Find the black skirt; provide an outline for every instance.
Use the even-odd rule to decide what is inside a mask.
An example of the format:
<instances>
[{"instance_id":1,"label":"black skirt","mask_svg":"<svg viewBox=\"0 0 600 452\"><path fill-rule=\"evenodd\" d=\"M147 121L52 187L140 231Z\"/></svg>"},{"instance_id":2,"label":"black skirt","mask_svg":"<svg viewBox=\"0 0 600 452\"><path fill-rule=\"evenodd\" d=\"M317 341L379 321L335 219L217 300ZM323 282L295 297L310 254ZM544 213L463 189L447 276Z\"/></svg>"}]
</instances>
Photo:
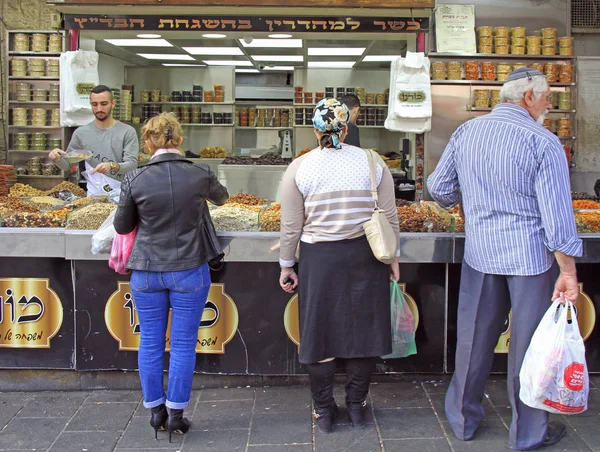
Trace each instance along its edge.
<instances>
[{"instance_id":1,"label":"black skirt","mask_svg":"<svg viewBox=\"0 0 600 452\"><path fill-rule=\"evenodd\" d=\"M300 242L299 281L300 352L299 361L304 364L314 363L329 358L359 358L380 356L391 353L391 335L389 266L378 261L374 256L365 236L355 239L310 244Z\"/></svg>"}]
</instances>

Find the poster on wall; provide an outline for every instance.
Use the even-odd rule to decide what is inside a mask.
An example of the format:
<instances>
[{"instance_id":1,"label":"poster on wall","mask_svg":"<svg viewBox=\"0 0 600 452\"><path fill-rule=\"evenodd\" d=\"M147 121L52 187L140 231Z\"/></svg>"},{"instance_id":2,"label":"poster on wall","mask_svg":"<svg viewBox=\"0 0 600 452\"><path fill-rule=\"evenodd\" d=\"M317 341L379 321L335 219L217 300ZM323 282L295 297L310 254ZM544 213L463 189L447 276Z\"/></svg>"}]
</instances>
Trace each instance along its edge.
<instances>
[{"instance_id":1,"label":"poster on wall","mask_svg":"<svg viewBox=\"0 0 600 452\"><path fill-rule=\"evenodd\" d=\"M475 18L474 5L465 5L439 4L435 14L436 50L441 53L476 53L475 22Z\"/></svg>"}]
</instances>

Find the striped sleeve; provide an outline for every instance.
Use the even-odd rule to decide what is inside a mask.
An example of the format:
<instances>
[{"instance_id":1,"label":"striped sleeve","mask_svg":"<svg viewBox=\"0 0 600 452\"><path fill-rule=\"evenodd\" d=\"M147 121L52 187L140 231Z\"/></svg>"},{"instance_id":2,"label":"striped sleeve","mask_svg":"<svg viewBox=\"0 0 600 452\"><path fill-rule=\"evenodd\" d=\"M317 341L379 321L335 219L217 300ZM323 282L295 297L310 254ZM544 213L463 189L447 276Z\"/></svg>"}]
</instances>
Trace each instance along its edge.
<instances>
[{"instance_id":1,"label":"striped sleeve","mask_svg":"<svg viewBox=\"0 0 600 452\"><path fill-rule=\"evenodd\" d=\"M454 135L445 149L439 162L434 172L427 178L427 189L432 198L440 204L444 208L450 208L457 204L460 200L458 173L456 167L454 143Z\"/></svg>"},{"instance_id":2,"label":"striped sleeve","mask_svg":"<svg viewBox=\"0 0 600 452\"><path fill-rule=\"evenodd\" d=\"M303 196L296 184L295 180L298 164L301 159L297 159L289 166L284 175L281 186L282 193L281 200L281 217L280 240L280 265L284 267L292 267L295 263L295 253L302 231L304 223L304 201Z\"/></svg>"},{"instance_id":3,"label":"striped sleeve","mask_svg":"<svg viewBox=\"0 0 600 452\"><path fill-rule=\"evenodd\" d=\"M570 192L570 180L564 152L558 144L548 143L544 151L534 184L539 206L543 226L545 233L545 243L550 251L559 251L569 256L582 256L582 240L579 239L573 213Z\"/></svg>"}]
</instances>

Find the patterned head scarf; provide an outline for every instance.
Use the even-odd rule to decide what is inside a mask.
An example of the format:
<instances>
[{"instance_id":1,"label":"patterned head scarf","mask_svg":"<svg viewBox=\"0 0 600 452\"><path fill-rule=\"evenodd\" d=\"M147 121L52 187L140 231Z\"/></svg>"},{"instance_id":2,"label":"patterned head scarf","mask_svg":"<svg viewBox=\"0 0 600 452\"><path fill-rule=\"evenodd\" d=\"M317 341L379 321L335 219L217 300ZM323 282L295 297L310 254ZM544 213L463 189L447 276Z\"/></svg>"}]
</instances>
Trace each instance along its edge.
<instances>
[{"instance_id":1,"label":"patterned head scarf","mask_svg":"<svg viewBox=\"0 0 600 452\"><path fill-rule=\"evenodd\" d=\"M346 105L333 98L327 98L320 101L316 106L313 117L313 122L314 128L324 134L320 141L320 146L328 148L333 147L337 149L341 148L340 138L343 131L346 126L350 116L350 112Z\"/></svg>"}]
</instances>

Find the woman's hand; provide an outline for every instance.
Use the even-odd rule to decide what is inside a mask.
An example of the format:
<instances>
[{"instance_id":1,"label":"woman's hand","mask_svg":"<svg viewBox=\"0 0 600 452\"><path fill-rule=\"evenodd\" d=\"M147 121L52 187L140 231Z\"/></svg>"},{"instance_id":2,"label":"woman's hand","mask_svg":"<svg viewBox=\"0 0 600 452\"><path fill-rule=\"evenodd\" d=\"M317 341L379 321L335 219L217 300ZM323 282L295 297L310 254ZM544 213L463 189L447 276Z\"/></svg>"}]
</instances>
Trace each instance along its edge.
<instances>
[{"instance_id":1,"label":"woman's hand","mask_svg":"<svg viewBox=\"0 0 600 452\"><path fill-rule=\"evenodd\" d=\"M394 261L390 264L390 281L394 281L398 282L400 277L400 274L398 257L396 257Z\"/></svg>"},{"instance_id":2,"label":"woman's hand","mask_svg":"<svg viewBox=\"0 0 600 452\"><path fill-rule=\"evenodd\" d=\"M295 288L298 286L298 277L293 268L289 267L281 268L280 278L279 279L279 283L281 287L285 292L289 293L293 293ZM284 283L288 278L293 282L286 281L288 282Z\"/></svg>"}]
</instances>

